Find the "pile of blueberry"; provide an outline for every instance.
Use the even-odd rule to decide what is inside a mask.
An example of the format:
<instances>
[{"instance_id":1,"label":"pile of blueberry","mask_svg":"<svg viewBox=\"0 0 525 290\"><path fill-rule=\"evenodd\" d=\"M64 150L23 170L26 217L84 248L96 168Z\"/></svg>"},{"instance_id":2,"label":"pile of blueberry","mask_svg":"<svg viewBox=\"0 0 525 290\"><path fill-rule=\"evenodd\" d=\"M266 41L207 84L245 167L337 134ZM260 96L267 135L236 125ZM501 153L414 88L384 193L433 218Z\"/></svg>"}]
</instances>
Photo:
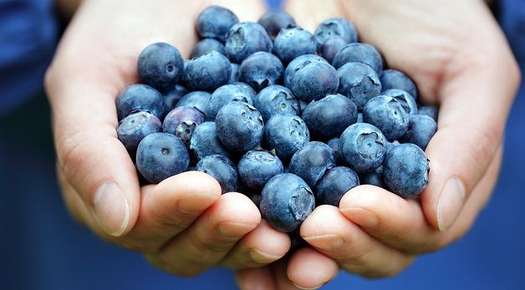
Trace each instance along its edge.
<instances>
[{"instance_id":1,"label":"pile of blueberry","mask_svg":"<svg viewBox=\"0 0 525 290\"><path fill-rule=\"evenodd\" d=\"M429 161L423 151L436 131L437 107L417 105L417 87L404 73L391 69L383 70L383 60L377 49L369 44L357 42L357 33L352 23L342 18L327 19L319 25L313 34L297 26L293 18L284 12L268 12L257 22L241 22L229 9L211 5L199 14L195 27L201 39L191 51L191 59L184 60L176 48L166 43L154 43L144 49L138 58L138 73L141 83L130 85L118 97L116 103L119 121L118 136L132 157L144 182L157 183L171 176L190 170L202 171L214 177L221 184L223 192L240 191L250 196L259 207L263 215L277 230L293 232L316 206L322 204L338 205L343 193L360 184L371 184L385 188L405 198L416 198L428 183Z\"/></svg>"}]
</instances>

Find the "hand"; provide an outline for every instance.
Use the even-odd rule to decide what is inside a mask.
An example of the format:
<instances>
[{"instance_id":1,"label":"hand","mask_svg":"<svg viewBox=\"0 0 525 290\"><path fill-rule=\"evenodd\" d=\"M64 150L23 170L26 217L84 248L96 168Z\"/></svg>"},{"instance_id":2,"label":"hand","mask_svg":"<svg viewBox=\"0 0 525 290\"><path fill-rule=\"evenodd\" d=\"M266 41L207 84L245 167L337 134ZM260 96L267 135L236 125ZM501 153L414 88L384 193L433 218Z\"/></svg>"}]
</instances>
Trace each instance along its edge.
<instances>
[{"instance_id":1,"label":"hand","mask_svg":"<svg viewBox=\"0 0 525 290\"><path fill-rule=\"evenodd\" d=\"M287 269L288 277L293 284L306 288L316 288L323 284L330 275L315 277L315 271L334 274L333 265L324 260L328 256L345 270L368 277L381 277L395 275L409 265L414 256L442 248L461 237L471 226L489 198L497 178L502 154L502 139L507 116L519 82L519 70L502 32L482 1L418 1L358 0L304 1L288 0L287 9L296 19L298 24L312 31L321 20L337 15L347 17L356 24L362 41L377 45L390 67L402 70L412 77L418 85L422 102L440 104L439 129L426 150L431 163L430 182L420 201L406 200L378 187L360 186L347 193L342 200L339 207L321 206L312 213L301 227L301 236L316 250L315 269L307 264L293 263L301 253L293 257ZM240 279L253 274L252 270L242 271ZM262 282L270 275L260 275Z\"/></svg>"},{"instance_id":2,"label":"hand","mask_svg":"<svg viewBox=\"0 0 525 290\"><path fill-rule=\"evenodd\" d=\"M196 40L193 23L197 14L213 1L186 1L183 6L179 1L162 0L142 1L93 0L84 2L68 28L46 77L46 87L53 110L54 132L57 155L57 168L65 202L72 215L103 238L124 247L142 252L148 260L169 272L180 275L194 275L220 263L238 269L250 266L264 265L280 258L288 251L290 242L287 236L272 229L263 222L256 207L246 196L238 193L222 194L218 183L207 175L197 172L188 172L170 178L157 185L140 186L132 160L116 136L117 118L114 99L126 86L137 81L136 64L140 51L151 42L162 41L173 43L186 57ZM227 6L243 18L256 19L263 10L260 2L253 0L239 2L226 0L219 3Z\"/></svg>"}]
</instances>

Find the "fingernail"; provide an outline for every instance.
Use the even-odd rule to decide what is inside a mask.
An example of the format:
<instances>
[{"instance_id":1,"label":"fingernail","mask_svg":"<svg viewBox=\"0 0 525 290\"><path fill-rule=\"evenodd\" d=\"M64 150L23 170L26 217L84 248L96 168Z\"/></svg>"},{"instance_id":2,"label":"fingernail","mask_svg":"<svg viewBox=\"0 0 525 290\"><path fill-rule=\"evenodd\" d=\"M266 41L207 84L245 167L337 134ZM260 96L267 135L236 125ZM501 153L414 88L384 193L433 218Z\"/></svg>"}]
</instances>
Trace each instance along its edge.
<instances>
[{"instance_id":1,"label":"fingernail","mask_svg":"<svg viewBox=\"0 0 525 290\"><path fill-rule=\"evenodd\" d=\"M266 253L257 249L251 249L249 253L250 256L253 261L259 264L267 264L277 260L281 257L277 256Z\"/></svg>"},{"instance_id":2,"label":"fingernail","mask_svg":"<svg viewBox=\"0 0 525 290\"><path fill-rule=\"evenodd\" d=\"M364 208L358 207L351 207L342 209L341 210L349 219L361 226L367 228L376 228L379 222L377 215L373 212Z\"/></svg>"},{"instance_id":3,"label":"fingernail","mask_svg":"<svg viewBox=\"0 0 525 290\"><path fill-rule=\"evenodd\" d=\"M454 223L458 217L464 205L465 199L465 187L462 181L458 177L453 177L448 180L445 184L439 198L437 209L437 217L438 227L440 231L445 231L449 229Z\"/></svg>"},{"instance_id":4,"label":"fingernail","mask_svg":"<svg viewBox=\"0 0 525 290\"><path fill-rule=\"evenodd\" d=\"M343 238L341 236L334 234L328 234L324 235L320 235L316 236L304 237L304 241L305 240L309 243L315 247L328 251L332 251L340 249L343 246L344 242Z\"/></svg>"},{"instance_id":5,"label":"fingernail","mask_svg":"<svg viewBox=\"0 0 525 290\"><path fill-rule=\"evenodd\" d=\"M97 222L107 234L117 237L122 235L126 229L127 229L130 217L130 212L129 204L123 193L117 185L112 182L108 182L101 185L95 193L92 212Z\"/></svg>"}]
</instances>

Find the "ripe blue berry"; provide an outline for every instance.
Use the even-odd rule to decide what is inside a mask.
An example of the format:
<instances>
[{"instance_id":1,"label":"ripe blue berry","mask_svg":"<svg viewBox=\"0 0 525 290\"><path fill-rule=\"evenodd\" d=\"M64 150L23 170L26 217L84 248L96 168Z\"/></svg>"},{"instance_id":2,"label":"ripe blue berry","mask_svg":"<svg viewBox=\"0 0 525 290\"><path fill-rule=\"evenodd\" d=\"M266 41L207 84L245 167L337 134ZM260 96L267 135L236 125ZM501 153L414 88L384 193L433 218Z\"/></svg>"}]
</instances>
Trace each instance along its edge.
<instances>
[{"instance_id":1,"label":"ripe blue berry","mask_svg":"<svg viewBox=\"0 0 525 290\"><path fill-rule=\"evenodd\" d=\"M391 191L405 198L415 198L421 193L428 183L429 162L424 152L417 146L413 144L401 144L394 147L387 152L383 168L384 171L383 178L386 185Z\"/></svg>"},{"instance_id":2,"label":"ripe blue berry","mask_svg":"<svg viewBox=\"0 0 525 290\"><path fill-rule=\"evenodd\" d=\"M152 183L158 183L167 178L185 171L189 165L189 155L187 150L180 138L168 133L154 133L145 137L138 145L136 157L136 165L138 170L145 179Z\"/></svg>"},{"instance_id":3,"label":"ripe blue berry","mask_svg":"<svg viewBox=\"0 0 525 290\"><path fill-rule=\"evenodd\" d=\"M223 42L225 41L228 32L232 26L239 22L238 18L233 12L226 8L216 5L212 5L203 10L199 15L196 21L196 29L199 34L202 38L214 38Z\"/></svg>"},{"instance_id":4,"label":"ripe blue berry","mask_svg":"<svg viewBox=\"0 0 525 290\"><path fill-rule=\"evenodd\" d=\"M139 77L142 82L151 86L160 91L165 92L172 88L183 75L184 67L183 60L178 49L167 43L158 42L160 43L154 43L146 47L139 56L138 61L138 71Z\"/></svg>"},{"instance_id":5,"label":"ripe blue berry","mask_svg":"<svg viewBox=\"0 0 525 290\"><path fill-rule=\"evenodd\" d=\"M340 136L343 131L350 125L355 123L357 119L357 107L351 100L344 96L339 94L332 95L329 95L317 101L312 101L305 109L302 114L303 119L309 128L311 135L319 139L324 140Z\"/></svg>"},{"instance_id":6,"label":"ripe blue berry","mask_svg":"<svg viewBox=\"0 0 525 290\"><path fill-rule=\"evenodd\" d=\"M263 117L264 121L268 121L273 115L280 114L300 115L300 106L298 101L293 95L289 89L283 86L277 85L272 85L267 87L262 90L255 96L254 101L254 105L259 111Z\"/></svg>"},{"instance_id":7,"label":"ripe blue berry","mask_svg":"<svg viewBox=\"0 0 525 290\"><path fill-rule=\"evenodd\" d=\"M263 216L273 227L280 231L287 232L292 232L297 229L300 225L313 210L315 206L315 198L309 186L299 177L293 174L288 173L284 173L275 176L268 181L261 192L261 196L260 209Z\"/></svg>"},{"instance_id":8,"label":"ripe blue berry","mask_svg":"<svg viewBox=\"0 0 525 290\"><path fill-rule=\"evenodd\" d=\"M239 101L247 103L251 105L255 96L255 91L249 86L243 83L236 83L224 85L216 89L210 97L207 112L207 116L209 120L214 120L219 110L226 105L234 101Z\"/></svg>"},{"instance_id":9,"label":"ripe blue berry","mask_svg":"<svg viewBox=\"0 0 525 290\"><path fill-rule=\"evenodd\" d=\"M194 108L190 107L182 106L184 107L178 107L169 112L166 116L163 122L163 131L175 135L181 139L185 144L188 144L195 129L199 125L204 122L205 118L204 114Z\"/></svg>"},{"instance_id":10,"label":"ripe blue berry","mask_svg":"<svg viewBox=\"0 0 525 290\"><path fill-rule=\"evenodd\" d=\"M257 150L248 151L240 160L238 166L239 175L243 185L252 190L261 190L268 180L274 176L283 173L284 169L282 162L280 161L278 157L266 151Z\"/></svg>"},{"instance_id":11,"label":"ripe blue berry","mask_svg":"<svg viewBox=\"0 0 525 290\"><path fill-rule=\"evenodd\" d=\"M264 123L261 115L254 107L247 103L241 102L231 102L220 109L216 117L217 135L222 144L229 150L236 152L245 152L259 146L262 139Z\"/></svg>"},{"instance_id":12,"label":"ripe blue berry","mask_svg":"<svg viewBox=\"0 0 525 290\"><path fill-rule=\"evenodd\" d=\"M140 112L148 112L154 115L159 119L163 119L167 109L165 102L161 94L156 90L148 85L140 84L134 84L127 87L116 99L116 103L118 118L120 120L133 113Z\"/></svg>"},{"instance_id":13,"label":"ripe blue berry","mask_svg":"<svg viewBox=\"0 0 525 290\"><path fill-rule=\"evenodd\" d=\"M286 115L276 114L267 123L264 129L264 135L266 146L269 150L274 150L280 159L286 162L291 158L294 153L310 141L310 136L309 131L305 123L300 117L293 115Z\"/></svg>"},{"instance_id":14,"label":"ripe blue berry","mask_svg":"<svg viewBox=\"0 0 525 290\"><path fill-rule=\"evenodd\" d=\"M360 184L359 177L355 171L347 167L339 166L328 170L325 174L319 181L316 187L316 192L315 194L318 204L327 204L329 205L338 206L341 199L346 192Z\"/></svg>"},{"instance_id":15,"label":"ripe blue berry","mask_svg":"<svg viewBox=\"0 0 525 290\"><path fill-rule=\"evenodd\" d=\"M313 187L314 187L327 171L335 166L335 161L332 149L327 145L323 143L314 141L308 143L294 154L290 161L289 168L289 172L297 175L303 179L308 184Z\"/></svg>"},{"instance_id":16,"label":"ripe blue berry","mask_svg":"<svg viewBox=\"0 0 525 290\"><path fill-rule=\"evenodd\" d=\"M384 136L378 128L372 125L365 123L357 123L348 127L343 133L340 138L340 149L344 157L347 164L353 169L359 173L366 173L371 172L378 168L383 162L386 151L386 140Z\"/></svg>"},{"instance_id":17,"label":"ripe blue berry","mask_svg":"<svg viewBox=\"0 0 525 290\"><path fill-rule=\"evenodd\" d=\"M226 54L232 62L239 63L255 52L262 51L271 52L273 45L272 40L264 28L260 24L253 22L240 22L232 27L228 33L225 44L225 48Z\"/></svg>"},{"instance_id":18,"label":"ripe blue berry","mask_svg":"<svg viewBox=\"0 0 525 290\"><path fill-rule=\"evenodd\" d=\"M277 57L270 53L262 51L253 54L246 58L241 64L239 68L239 80L248 84L258 91L270 85L276 84L278 82L282 79L284 68L281 62Z\"/></svg>"},{"instance_id":19,"label":"ripe blue berry","mask_svg":"<svg viewBox=\"0 0 525 290\"><path fill-rule=\"evenodd\" d=\"M138 145L143 138L150 134L155 133L160 131L162 125L159 119L155 116L147 112L138 112L128 116L120 121L117 131L118 138L123 144L130 153L134 154L136 150Z\"/></svg>"}]
</instances>

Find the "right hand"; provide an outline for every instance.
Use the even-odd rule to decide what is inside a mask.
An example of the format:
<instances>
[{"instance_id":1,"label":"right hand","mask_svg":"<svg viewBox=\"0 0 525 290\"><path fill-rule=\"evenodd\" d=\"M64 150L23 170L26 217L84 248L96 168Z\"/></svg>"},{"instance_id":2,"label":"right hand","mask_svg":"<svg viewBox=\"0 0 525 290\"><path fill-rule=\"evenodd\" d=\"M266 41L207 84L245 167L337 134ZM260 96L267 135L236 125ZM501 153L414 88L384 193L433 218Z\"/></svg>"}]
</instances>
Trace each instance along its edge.
<instances>
[{"instance_id":1,"label":"right hand","mask_svg":"<svg viewBox=\"0 0 525 290\"><path fill-rule=\"evenodd\" d=\"M142 252L150 262L173 274L186 276L198 274L215 265L222 264L237 269L265 265L279 259L288 251L290 244L288 236L272 229L262 221L259 211L249 198L239 193L221 194L220 186L213 178L201 172L187 172L167 179L159 184L140 187L137 174L132 160L116 136L117 118L114 99L126 86L137 81L136 64L140 51L151 42L166 41L178 47L185 56L196 41L193 24L196 16L202 9L211 4L225 5L241 16L256 20L264 8L258 0L229 3L229 1L187 1L182 5L177 1L163 0L141 1L94 0L84 2L66 31L46 78L46 88L53 111L53 125L57 156L57 170L65 203L72 215L102 238L124 247Z\"/></svg>"}]
</instances>

